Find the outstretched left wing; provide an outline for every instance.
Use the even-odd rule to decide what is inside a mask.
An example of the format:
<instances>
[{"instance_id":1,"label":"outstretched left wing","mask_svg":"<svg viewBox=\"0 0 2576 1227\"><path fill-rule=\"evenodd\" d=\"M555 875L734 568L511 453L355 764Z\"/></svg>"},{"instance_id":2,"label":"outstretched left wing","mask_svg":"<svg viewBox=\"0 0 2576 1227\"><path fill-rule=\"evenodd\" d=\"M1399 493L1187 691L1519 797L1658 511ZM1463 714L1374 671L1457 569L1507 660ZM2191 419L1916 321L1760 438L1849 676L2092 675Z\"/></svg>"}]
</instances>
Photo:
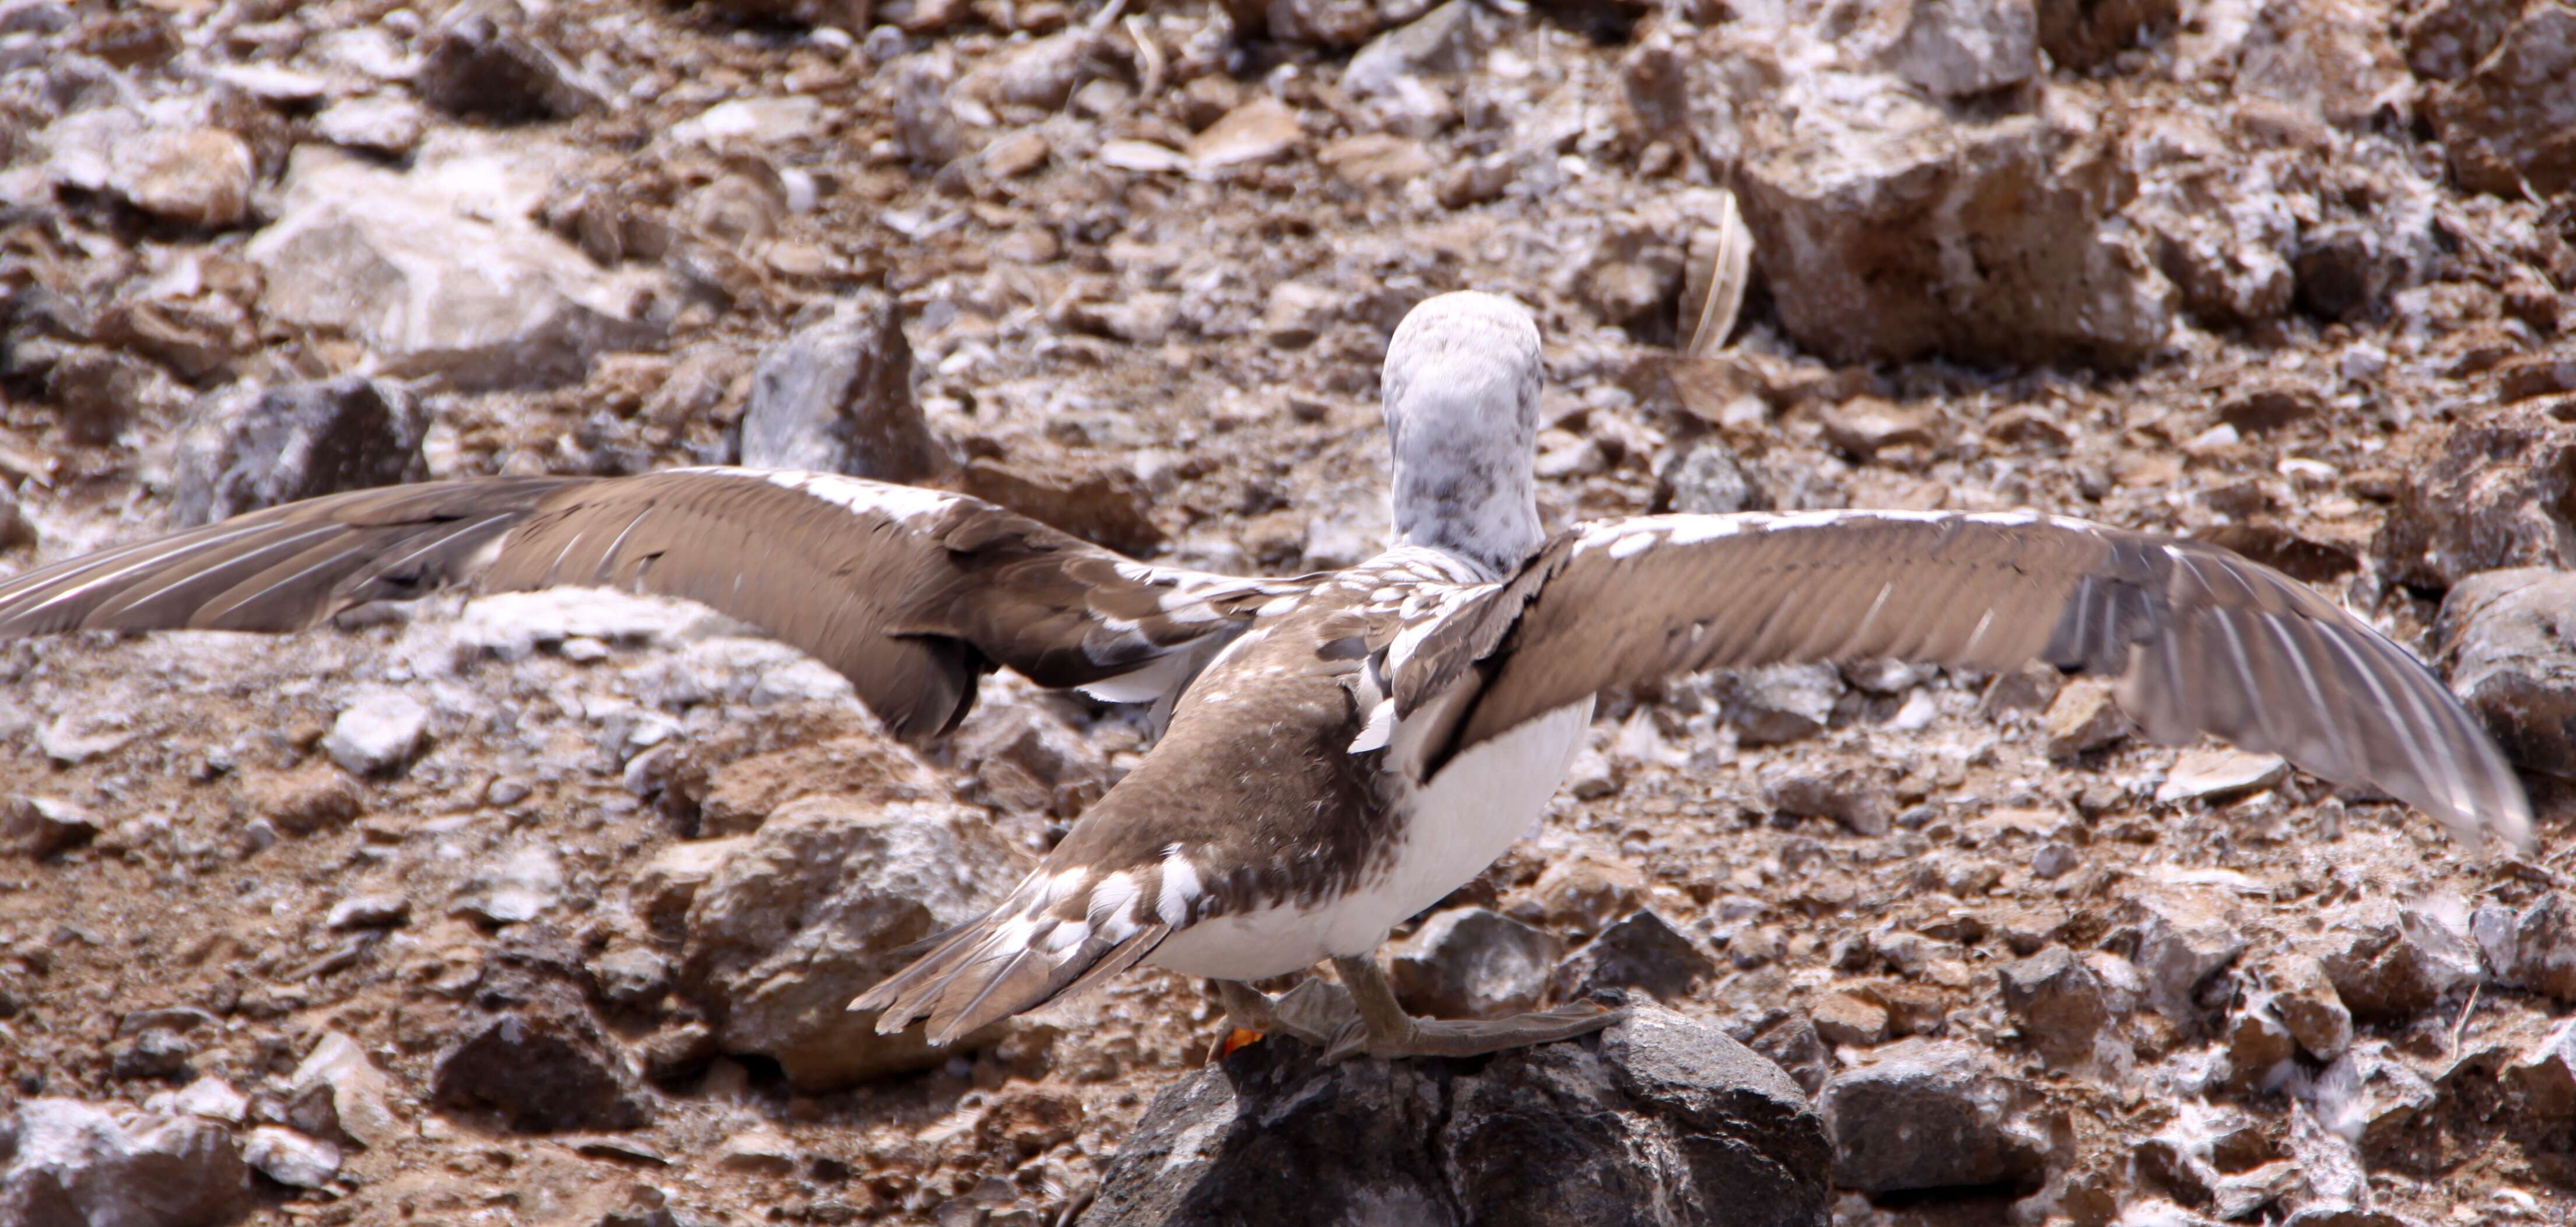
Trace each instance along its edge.
<instances>
[{"instance_id":1,"label":"outstretched left wing","mask_svg":"<svg viewBox=\"0 0 2576 1227\"><path fill-rule=\"evenodd\" d=\"M2422 663L2347 613L2280 573L2213 546L2032 513L1966 514L1842 511L1780 515L1669 515L1588 523L1557 535L1515 577L1435 629L1398 664L1394 698L1405 713L1457 680L1481 680L1481 690L1460 723L1450 754L1610 686L1711 669L1880 657L1999 670L2041 660L2065 670L2117 677L2121 705L2158 741L2183 741L2207 732L2254 750L2276 752L2326 780L2373 785L2436 816L2461 835L2528 845L2530 808L2517 779L2484 730Z\"/></svg>"}]
</instances>

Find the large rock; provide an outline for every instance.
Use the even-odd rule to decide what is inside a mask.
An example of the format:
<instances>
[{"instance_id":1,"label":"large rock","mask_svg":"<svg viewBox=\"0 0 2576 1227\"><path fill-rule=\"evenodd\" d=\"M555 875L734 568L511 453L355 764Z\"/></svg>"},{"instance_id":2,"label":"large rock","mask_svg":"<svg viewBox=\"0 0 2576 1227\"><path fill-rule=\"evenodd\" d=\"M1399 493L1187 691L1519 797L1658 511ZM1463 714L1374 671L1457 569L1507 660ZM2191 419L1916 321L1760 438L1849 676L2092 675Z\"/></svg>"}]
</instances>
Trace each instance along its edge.
<instances>
[{"instance_id":1,"label":"large rock","mask_svg":"<svg viewBox=\"0 0 2576 1227\"><path fill-rule=\"evenodd\" d=\"M2455 692L2476 712L2513 761L2528 769L2563 778L2576 778L2576 647L2564 629L2567 610L2576 609L2576 573L2543 568L2517 568L2476 574L2453 587L2445 599L2435 628Z\"/></svg>"},{"instance_id":2,"label":"large rock","mask_svg":"<svg viewBox=\"0 0 2576 1227\"><path fill-rule=\"evenodd\" d=\"M2136 248L2106 228L2128 191L2113 158L2037 115L2012 115L1986 122L1960 121L1907 93L1901 82L1823 72L1793 81L1796 122L1765 123L1741 169L1745 216L1758 242L1756 257L1785 329L1801 343L1835 362L1903 361L1935 354L1982 361L2134 364L2159 346L2173 322L2173 290Z\"/></svg>"},{"instance_id":3,"label":"large rock","mask_svg":"<svg viewBox=\"0 0 2576 1227\"><path fill-rule=\"evenodd\" d=\"M885 1037L875 1034L876 1014L848 1011L850 1000L904 963L901 949L976 915L1027 868L1023 857L994 838L981 811L948 804L913 802L876 804L818 795L779 808L698 888L687 911L682 981L720 1020L719 1041L726 1050L772 1056L799 1087L818 1090L846 1086L878 1075L941 1063L956 1050L930 1048L918 1027ZM961 1043L967 1049L996 1037L1002 1024Z\"/></svg>"},{"instance_id":4,"label":"large rock","mask_svg":"<svg viewBox=\"0 0 2576 1227\"><path fill-rule=\"evenodd\" d=\"M1779 1068L1708 1026L1653 1007L1638 1007L1630 1020L1593 1039L1541 1046L1474 1061L1352 1061L1321 1067L1311 1049L1277 1039L1254 1045L1163 1090L1105 1173L1085 1227L1241 1223L1571 1225L1719 1224L1748 1227L1828 1223L1830 1148L1806 1098Z\"/></svg>"},{"instance_id":5,"label":"large rock","mask_svg":"<svg viewBox=\"0 0 2576 1227\"><path fill-rule=\"evenodd\" d=\"M2576 185L2576 7L2551 0L2526 5L2519 19L2503 31L2498 44L2462 80L2431 90L2427 110L2447 150L2454 175L2463 186L2515 199L2553 197Z\"/></svg>"},{"instance_id":6,"label":"large rock","mask_svg":"<svg viewBox=\"0 0 2576 1227\"><path fill-rule=\"evenodd\" d=\"M289 161L279 218L243 248L267 278L262 310L274 319L348 335L372 349L385 376L427 378L461 390L550 387L583 379L596 353L651 344L662 337L681 296L665 274L639 269L602 270L573 246L529 220L567 158L525 141L501 150L478 135L450 130L433 135L407 173L323 145L299 146Z\"/></svg>"},{"instance_id":7,"label":"large rock","mask_svg":"<svg viewBox=\"0 0 2576 1227\"><path fill-rule=\"evenodd\" d=\"M1913 1038L1873 1050L1865 1062L1828 1081L1817 1102L1835 1142L1835 1179L1841 1187L1871 1193L1959 1186L2035 1183L2045 1160L2046 1140L2019 1118L2023 1089L1999 1072L1984 1051L1962 1042Z\"/></svg>"},{"instance_id":8,"label":"large rock","mask_svg":"<svg viewBox=\"0 0 2576 1227\"><path fill-rule=\"evenodd\" d=\"M0 1221L19 1227L206 1227L231 1221L250 1199L249 1172L228 1127L203 1117L112 1111L69 1099L39 1098L24 1101L0 1129Z\"/></svg>"},{"instance_id":9,"label":"large rock","mask_svg":"<svg viewBox=\"0 0 2576 1227\"><path fill-rule=\"evenodd\" d=\"M2451 428L2431 450L2404 467L2405 481L2372 547L2394 582L2436 591L2447 590L2472 574L2509 567L2576 567L2576 427L2538 410L2479 413Z\"/></svg>"},{"instance_id":10,"label":"large rock","mask_svg":"<svg viewBox=\"0 0 2576 1227\"><path fill-rule=\"evenodd\" d=\"M265 507L335 492L422 480L429 475L422 449L429 415L400 387L352 375L335 379L270 388L248 385L221 390L202 399L181 434L176 461L175 513L181 524L204 524Z\"/></svg>"},{"instance_id":11,"label":"large rock","mask_svg":"<svg viewBox=\"0 0 2576 1227\"><path fill-rule=\"evenodd\" d=\"M951 464L911 394L912 355L894 302L874 293L852 301L772 346L759 360L741 427L741 463L752 466L839 473L907 484L944 472Z\"/></svg>"}]
</instances>

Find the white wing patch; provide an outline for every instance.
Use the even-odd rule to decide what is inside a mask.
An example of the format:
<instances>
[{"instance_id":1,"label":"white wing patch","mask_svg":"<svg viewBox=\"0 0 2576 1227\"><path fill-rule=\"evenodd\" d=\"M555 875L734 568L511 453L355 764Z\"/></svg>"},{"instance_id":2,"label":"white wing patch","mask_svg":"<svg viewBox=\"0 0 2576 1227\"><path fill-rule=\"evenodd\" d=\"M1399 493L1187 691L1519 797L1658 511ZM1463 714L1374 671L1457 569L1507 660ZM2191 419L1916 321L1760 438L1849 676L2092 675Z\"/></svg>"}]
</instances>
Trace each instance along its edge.
<instances>
[{"instance_id":1,"label":"white wing patch","mask_svg":"<svg viewBox=\"0 0 2576 1227\"><path fill-rule=\"evenodd\" d=\"M1391 697L1379 702L1373 707L1363 728L1354 738L1347 748L1348 752L1354 754L1364 753L1385 748L1391 739L1396 719L1395 704Z\"/></svg>"},{"instance_id":2,"label":"white wing patch","mask_svg":"<svg viewBox=\"0 0 2576 1227\"><path fill-rule=\"evenodd\" d=\"M1157 902L1157 914L1164 923L1179 928L1189 919L1191 906L1201 894L1201 881L1195 868L1181 853L1180 844L1170 845L1162 862L1161 885Z\"/></svg>"}]
</instances>

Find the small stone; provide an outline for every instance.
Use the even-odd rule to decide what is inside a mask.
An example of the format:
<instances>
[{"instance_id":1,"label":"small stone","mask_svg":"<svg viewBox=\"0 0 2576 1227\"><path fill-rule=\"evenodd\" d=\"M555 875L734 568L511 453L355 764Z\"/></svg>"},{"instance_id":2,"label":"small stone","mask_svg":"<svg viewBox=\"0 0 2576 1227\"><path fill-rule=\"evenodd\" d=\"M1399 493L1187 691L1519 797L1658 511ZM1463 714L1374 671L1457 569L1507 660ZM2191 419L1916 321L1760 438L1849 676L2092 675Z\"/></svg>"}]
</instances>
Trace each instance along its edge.
<instances>
[{"instance_id":1,"label":"small stone","mask_svg":"<svg viewBox=\"0 0 2576 1227\"><path fill-rule=\"evenodd\" d=\"M1886 64L1900 77L1939 97L1970 97L2031 80L2038 68L2038 6L2025 0L1914 0L1900 9L1904 25L1885 55Z\"/></svg>"},{"instance_id":2,"label":"small stone","mask_svg":"<svg viewBox=\"0 0 2576 1227\"><path fill-rule=\"evenodd\" d=\"M1789 664L1741 671L1731 675L1724 691L1726 716L1736 726L1741 744L1753 746L1780 744L1810 738L1825 728L1844 689L1838 670L1827 664Z\"/></svg>"},{"instance_id":3,"label":"small stone","mask_svg":"<svg viewBox=\"0 0 2576 1227\"><path fill-rule=\"evenodd\" d=\"M757 1125L727 1137L716 1148L716 1161L719 1166L731 1170L771 1176L783 1176L792 1173L797 1166L798 1152L793 1142L777 1129L764 1125Z\"/></svg>"},{"instance_id":4,"label":"small stone","mask_svg":"<svg viewBox=\"0 0 2576 1227\"><path fill-rule=\"evenodd\" d=\"M390 156L403 156L419 146L428 117L420 106L398 95L374 94L344 99L326 108L313 120L316 134L332 144Z\"/></svg>"},{"instance_id":5,"label":"small stone","mask_svg":"<svg viewBox=\"0 0 2576 1227\"><path fill-rule=\"evenodd\" d=\"M2576 1019L2559 1024L2505 1068L2502 1078L2520 1097L2525 1118L2535 1121L2559 1122L2576 1113Z\"/></svg>"},{"instance_id":6,"label":"small stone","mask_svg":"<svg viewBox=\"0 0 2576 1227\"><path fill-rule=\"evenodd\" d=\"M2179 21L2179 0L2040 0L2036 3L2038 40L2054 65L2062 71L2085 72L2135 43L2143 31L2174 26Z\"/></svg>"},{"instance_id":7,"label":"small stone","mask_svg":"<svg viewBox=\"0 0 2576 1227\"><path fill-rule=\"evenodd\" d=\"M1835 1145L1835 1180L1839 1186L1872 1194L1914 1189L1988 1185L2037 1179L2048 1153L2045 1141L2016 1119L2020 1088L1996 1072L1983 1052L1963 1042L1912 1038L1878 1048L1865 1061L1828 1082L1817 1102Z\"/></svg>"},{"instance_id":8,"label":"small stone","mask_svg":"<svg viewBox=\"0 0 2576 1227\"><path fill-rule=\"evenodd\" d=\"M1659 478L1658 509L1691 514L1726 514L1767 508L1771 504L1727 445L1713 435L1694 442L1665 467Z\"/></svg>"},{"instance_id":9,"label":"small stone","mask_svg":"<svg viewBox=\"0 0 2576 1227\"><path fill-rule=\"evenodd\" d=\"M2511 961L2508 973L2525 987L2563 1003L2576 1003L2576 906L2564 895L2551 891L2537 898L2514 922Z\"/></svg>"},{"instance_id":10,"label":"small stone","mask_svg":"<svg viewBox=\"0 0 2576 1227\"><path fill-rule=\"evenodd\" d=\"M2339 996L2325 968L2316 958L2290 953L2274 960L2267 966L2267 983L2274 995L2273 1005L2296 1043L2315 1060L2332 1061L2349 1048L2354 1036L2352 1013Z\"/></svg>"},{"instance_id":11,"label":"small stone","mask_svg":"<svg viewBox=\"0 0 2576 1227\"><path fill-rule=\"evenodd\" d=\"M1602 932L1615 920L1636 910L1643 895L1643 879L1632 865L1578 853L1551 863L1533 888L1538 916L1549 928L1580 938Z\"/></svg>"},{"instance_id":12,"label":"small stone","mask_svg":"<svg viewBox=\"0 0 2576 1227\"><path fill-rule=\"evenodd\" d=\"M363 795L357 783L348 775L329 765L318 764L291 772L250 774L242 782L243 797L252 810L282 831L300 836L344 825L355 819L363 809Z\"/></svg>"},{"instance_id":13,"label":"small stone","mask_svg":"<svg viewBox=\"0 0 2576 1227\"><path fill-rule=\"evenodd\" d=\"M1809 1013L1816 1034L1829 1045L1867 1048L1886 1042L1889 1037L1889 1017L1885 1007L1852 993L1833 993L1821 998Z\"/></svg>"},{"instance_id":14,"label":"small stone","mask_svg":"<svg viewBox=\"0 0 2576 1227\"><path fill-rule=\"evenodd\" d=\"M144 1031L129 1044L115 1052L111 1061L111 1070L116 1077L127 1079L172 1078L183 1076L197 1051L197 1045L185 1036L167 1028L155 1027Z\"/></svg>"},{"instance_id":15,"label":"small stone","mask_svg":"<svg viewBox=\"0 0 2576 1227\"><path fill-rule=\"evenodd\" d=\"M336 1146L278 1125L263 1125L253 1129L243 1144L243 1157L250 1166L274 1180L289 1187L313 1189L328 1187L341 1169L342 1155Z\"/></svg>"},{"instance_id":16,"label":"small stone","mask_svg":"<svg viewBox=\"0 0 2576 1227\"><path fill-rule=\"evenodd\" d=\"M1275 98L1265 96L1239 106L1193 137L1185 146L1185 153L1198 167L1211 168L1264 162L1283 154L1303 139L1303 131L1295 112Z\"/></svg>"},{"instance_id":17,"label":"small stone","mask_svg":"<svg viewBox=\"0 0 2576 1227\"><path fill-rule=\"evenodd\" d=\"M1034 128L1019 130L996 138L985 146L980 156L985 171L996 179L1007 179L1031 172L1042 166L1050 155L1050 147L1043 133Z\"/></svg>"},{"instance_id":18,"label":"small stone","mask_svg":"<svg viewBox=\"0 0 2576 1227\"><path fill-rule=\"evenodd\" d=\"M381 1148L408 1132L391 1107L391 1082L348 1035L335 1030L325 1032L289 1077L290 1095L298 1102L317 1101L329 1106L327 1121L304 1121L307 1131L360 1147Z\"/></svg>"},{"instance_id":19,"label":"small stone","mask_svg":"<svg viewBox=\"0 0 2576 1227\"><path fill-rule=\"evenodd\" d=\"M1396 945L1389 959L1390 976L1400 1000L1415 1014L1451 1019L1503 1017L1536 1009L1563 954L1563 942L1551 934L1484 908L1458 908L1433 915L1411 936Z\"/></svg>"},{"instance_id":20,"label":"small stone","mask_svg":"<svg viewBox=\"0 0 2576 1227\"><path fill-rule=\"evenodd\" d=\"M2032 855L2031 870L2034 876L2043 881L2055 881L2082 865L2082 857L2076 848L2063 842L2052 841L2035 850Z\"/></svg>"},{"instance_id":21,"label":"small stone","mask_svg":"<svg viewBox=\"0 0 2576 1227\"><path fill-rule=\"evenodd\" d=\"M1616 794L1621 786L1620 772L1611 760L1597 749L1587 745L1577 753L1566 773L1565 787L1578 800L1595 800Z\"/></svg>"},{"instance_id":22,"label":"small stone","mask_svg":"<svg viewBox=\"0 0 2576 1227\"><path fill-rule=\"evenodd\" d=\"M838 473L902 484L947 472L953 465L911 395L912 354L892 300L872 293L842 304L828 318L800 329L762 354L742 421L741 462L749 466Z\"/></svg>"},{"instance_id":23,"label":"small stone","mask_svg":"<svg viewBox=\"0 0 2576 1227\"><path fill-rule=\"evenodd\" d=\"M2240 1001L2221 1026L2221 1043L2229 1064L2225 1087L2239 1093L2253 1093L2274 1088L2286 1081L2292 1060L2298 1049L2291 1032L2279 1014L2274 1000L2256 995Z\"/></svg>"},{"instance_id":24,"label":"small stone","mask_svg":"<svg viewBox=\"0 0 2576 1227\"><path fill-rule=\"evenodd\" d=\"M130 728L126 714L75 711L64 713L37 731L36 747L58 766L77 766L115 753L134 740L136 733Z\"/></svg>"},{"instance_id":25,"label":"small stone","mask_svg":"<svg viewBox=\"0 0 2576 1227\"><path fill-rule=\"evenodd\" d=\"M2173 804L2188 801L2219 802L2276 785L2288 777L2288 763L2278 755L2250 753L2229 748L2211 747L2188 750L2179 756L2155 795L2158 803Z\"/></svg>"},{"instance_id":26,"label":"small stone","mask_svg":"<svg viewBox=\"0 0 2576 1227\"><path fill-rule=\"evenodd\" d=\"M1377 36L1351 56L1341 76L1342 87L1359 98L1395 93L1401 82L1418 74L1463 71L1473 67L1475 54L1482 48L1473 5L1465 0L1449 0L1409 23Z\"/></svg>"},{"instance_id":27,"label":"small stone","mask_svg":"<svg viewBox=\"0 0 2576 1227\"><path fill-rule=\"evenodd\" d=\"M249 1100L223 1079L209 1075L197 1079L173 1094L170 1103L170 1111L219 1120L238 1125L247 1118Z\"/></svg>"},{"instance_id":28,"label":"small stone","mask_svg":"<svg viewBox=\"0 0 2576 1227\"><path fill-rule=\"evenodd\" d=\"M1716 962L1651 910L1640 910L1606 928L1589 943L1573 952L1556 970L1555 978L1561 998L1578 999L1604 988L1636 988L1668 1002L1686 996L1693 987L1716 976Z\"/></svg>"},{"instance_id":29,"label":"small stone","mask_svg":"<svg viewBox=\"0 0 2576 1227\"><path fill-rule=\"evenodd\" d=\"M1828 817L1860 835L1882 835L1891 828L1896 808L1891 786L1872 765L1866 763L1793 761L1767 766L1760 775L1764 798L1775 811L1783 815Z\"/></svg>"},{"instance_id":30,"label":"small stone","mask_svg":"<svg viewBox=\"0 0 2576 1227\"><path fill-rule=\"evenodd\" d=\"M101 1227L157 1227L161 1224L230 1222L250 1202L249 1174L228 1126L201 1117L111 1113L95 1105L62 1098L30 1098L18 1104L13 1115L0 1124L0 1155L11 1156L0 1172L0 1221L50 1227L89 1224Z\"/></svg>"},{"instance_id":31,"label":"small stone","mask_svg":"<svg viewBox=\"0 0 2576 1227\"><path fill-rule=\"evenodd\" d=\"M320 747L343 770L358 776L395 774L418 753L426 739L429 711L424 705L399 690L377 690L360 696L339 712Z\"/></svg>"},{"instance_id":32,"label":"small stone","mask_svg":"<svg viewBox=\"0 0 2576 1227\"><path fill-rule=\"evenodd\" d=\"M2075 762L2084 755L2113 745L2128 736L2132 725L2116 703L2110 684L2098 678L2075 678L2062 687L2050 703L2043 718L2046 752L2053 761Z\"/></svg>"},{"instance_id":33,"label":"small stone","mask_svg":"<svg viewBox=\"0 0 2576 1227\"><path fill-rule=\"evenodd\" d=\"M203 127L183 132L153 134L125 191L130 201L142 211L186 225L216 230L240 225L248 215L253 176L252 152L240 136L223 128Z\"/></svg>"},{"instance_id":34,"label":"small stone","mask_svg":"<svg viewBox=\"0 0 2576 1227\"><path fill-rule=\"evenodd\" d=\"M392 893L379 893L345 897L334 904L326 918L326 926L332 929L367 929L399 927L409 921L410 901L403 895Z\"/></svg>"},{"instance_id":35,"label":"small stone","mask_svg":"<svg viewBox=\"0 0 2576 1227\"><path fill-rule=\"evenodd\" d=\"M1886 451L1909 450L1918 457L1940 442L1940 422L1936 412L1925 408L1900 405L1874 397L1859 397L1823 411L1818 418L1826 442L1864 464Z\"/></svg>"},{"instance_id":36,"label":"small stone","mask_svg":"<svg viewBox=\"0 0 2576 1227\"><path fill-rule=\"evenodd\" d=\"M1398 186L1433 175L1440 167L1421 141L1395 133L1361 133L1328 143L1315 154L1316 162L1331 171L1341 182L1364 187Z\"/></svg>"},{"instance_id":37,"label":"small stone","mask_svg":"<svg viewBox=\"0 0 2576 1227\"><path fill-rule=\"evenodd\" d=\"M2001 969L2000 978L2004 1004L2033 1046L2057 1065L2072 1065L2091 1059L2096 1038L2114 1018L2110 999L2093 971L2064 946L2051 946Z\"/></svg>"},{"instance_id":38,"label":"small stone","mask_svg":"<svg viewBox=\"0 0 2576 1227\"><path fill-rule=\"evenodd\" d=\"M2281 429L2311 419L2323 411L2323 404L2316 391L2303 385L2286 383L2258 386L2236 392L2220 403L2217 410L2219 420L2249 434Z\"/></svg>"},{"instance_id":39,"label":"small stone","mask_svg":"<svg viewBox=\"0 0 2576 1227\"><path fill-rule=\"evenodd\" d=\"M493 926L533 921L557 904L564 881L559 856L548 846L526 844L483 866L468 880L457 910Z\"/></svg>"},{"instance_id":40,"label":"small stone","mask_svg":"<svg viewBox=\"0 0 2576 1227\"><path fill-rule=\"evenodd\" d=\"M2223 895L2211 890L2149 890L2133 895L2124 909L2139 932L2134 961L2143 978L2150 1002L2175 1023L2187 1025L2202 1017L2198 991L2245 949L2248 944L2236 908Z\"/></svg>"},{"instance_id":41,"label":"small stone","mask_svg":"<svg viewBox=\"0 0 2576 1227\"><path fill-rule=\"evenodd\" d=\"M506 124L546 119L566 119L604 106L602 93L553 50L518 27L515 3L472 3L457 7L421 38L421 59L414 85L425 102L452 115Z\"/></svg>"},{"instance_id":42,"label":"small stone","mask_svg":"<svg viewBox=\"0 0 2576 1227\"><path fill-rule=\"evenodd\" d=\"M481 1023L435 1061L433 1084L437 1101L450 1107L491 1109L511 1128L528 1133L578 1129L619 1130L642 1127L652 1119L650 1103L632 1085L623 1059L578 1006L542 1001Z\"/></svg>"},{"instance_id":43,"label":"small stone","mask_svg":"<svg viewBox=\"0 0 2576 1227\"><path fill-rule=\"evenodd\" d=\"M598 956L590 966L594 982L601 996L612 1003L629 1007L648 1007L660 1000L671 984L673 971L670 961L655 951L642 947L627 947Z\"/></svg>"},{"instance_id":44,"label":"small stone","mask_svg":"<svg viewBox=\"0 0 2576 1227\"><path fill-rule=\"evenodd\" d=\"M93 812L61 798L19 795L0 800L0 851L41 859L90 842L101 830Z\"/></svg>"}]
</instances>

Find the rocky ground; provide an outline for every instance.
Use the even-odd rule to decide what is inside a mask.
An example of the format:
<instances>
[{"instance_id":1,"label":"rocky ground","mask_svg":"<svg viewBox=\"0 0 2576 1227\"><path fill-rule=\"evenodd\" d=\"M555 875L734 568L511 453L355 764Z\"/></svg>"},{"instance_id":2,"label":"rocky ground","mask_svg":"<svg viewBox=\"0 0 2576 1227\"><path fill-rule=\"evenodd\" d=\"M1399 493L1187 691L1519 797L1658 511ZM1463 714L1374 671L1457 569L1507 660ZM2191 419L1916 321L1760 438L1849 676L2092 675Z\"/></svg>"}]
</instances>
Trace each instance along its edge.
<instances>
[{"instance_id":1,"label":"rocky ground","mask_svg":"<svg viewBox=\"0 0 2576 1227\"><path fill-rule=\"evenodd\" d=\"M2563 338L2576 276L2576 11L2552 0L1857 0L1853 3L1337 0L1127 7L1034 0L508 3L0 0L0 568L12 570L293 497L391 480L751 461L958 485L1142 556L1283 572L1355 561L1384 539L1375 367L1395 319L1428 293L1475 286L1531 303L1549 339L1544 509L1554 520L1655 509L2036 507L2224 542L2311 582L2441 664L2532 774L2542 839L2528 856L2473 854L2420 816L2226 749L2139 745L2096 685L1869 665L1690 680L1606 703L1573 781L1533 839L1402 937L1394 969L1416 1006L1492 1011L1622 989L1642 1019L1600 1040L1475 1064L1316 1069L1275 1039L1204 1070L1220 1022L1198 985L1152 970L946 1053L868 1035L838 1008L906 943L970 910L1066 829L1146 744L1133 716L1003 683L949 744L918 754L890 740L822 667L693 607L584 593L434 600L285 639L189 633L0 644L0 1217L35 1223L1004 1224L1155 1221L1176 1172L1249 1205L1287 1216L1427 1103L1446 1150L1377 1171L1427 1200L1376 1204L1406 1221L1625 1221L1492 1192L1558 1158L1691 1221L1746 1221L1746 1185L1691 1148L1739 1129L1786 1180L1759 1222L2398 1225L2576 1220L2576 854L2561 785L2576 756L2576 349ZM1724 353L1677 356L1684 291L1725 206L1733 190L1758 246L1746 319ZM1281 1125L1230 1171L1176 1155L1265 1095ZM1522 1136L1484 1126L1542 1100L1572 1123ZM1630 1190L1623 1145L1684 1157ZM1787 1072L1736 1066L1730 1035Z\"/></svg>"}]
</instances>

